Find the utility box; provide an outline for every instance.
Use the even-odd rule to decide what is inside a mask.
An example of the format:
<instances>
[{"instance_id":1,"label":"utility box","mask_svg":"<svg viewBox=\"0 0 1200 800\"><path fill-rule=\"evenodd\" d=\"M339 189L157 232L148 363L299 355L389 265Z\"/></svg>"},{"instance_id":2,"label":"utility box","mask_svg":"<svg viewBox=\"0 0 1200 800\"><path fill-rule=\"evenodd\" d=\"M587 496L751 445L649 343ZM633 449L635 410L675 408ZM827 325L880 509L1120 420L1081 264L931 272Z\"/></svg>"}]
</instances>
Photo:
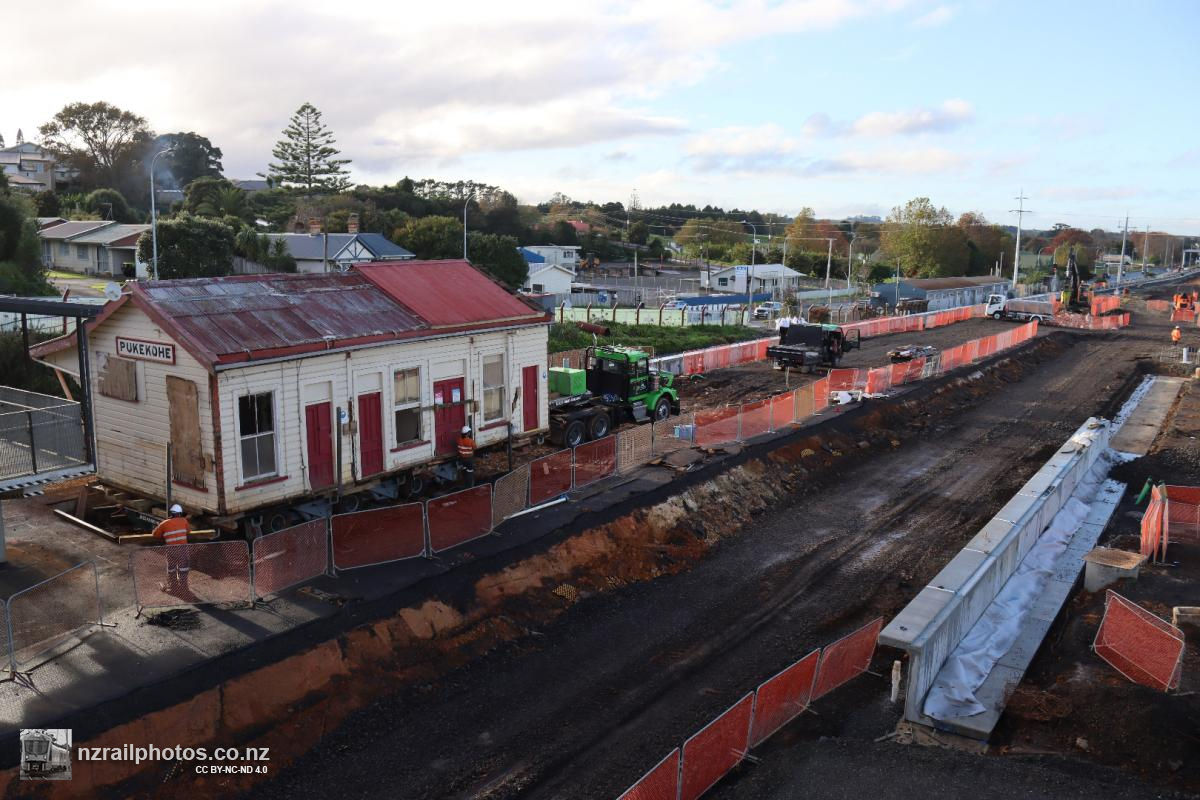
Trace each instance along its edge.
<instances>
[{"instance_id":1,"label":"utility box","mask_svg":"<svg viewBox=\"0 0 1200 800\"><path fill-rule=\"evenodd\" d=\"M562 396L570 396L582 394L586 391L586 370L563 367L550 367L548 373L548 388L550 393Z\"/></svg>"}]
</instances>

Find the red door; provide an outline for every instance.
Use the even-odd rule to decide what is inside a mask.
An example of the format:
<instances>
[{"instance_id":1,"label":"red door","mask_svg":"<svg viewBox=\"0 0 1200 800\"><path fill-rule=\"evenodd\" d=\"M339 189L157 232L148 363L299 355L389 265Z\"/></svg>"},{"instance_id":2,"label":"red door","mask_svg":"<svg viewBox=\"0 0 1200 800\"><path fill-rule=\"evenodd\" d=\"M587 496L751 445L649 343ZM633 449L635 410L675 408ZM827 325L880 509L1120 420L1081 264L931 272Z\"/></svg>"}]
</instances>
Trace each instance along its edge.
<instances>
[{"instance_id":1,"label":"red door","mask_svg":"<svg viewBox=\"0 0 1200 800\"><path fill-rule=\"evenodd\" d=\"M538 393L539 373L540 367L535 365L523 368L522 379L523 431L537 430L539 421Z\"/></svg>"},{"instance_id":2,"label":"red door","mask_svg":"<svg viewBox=\"0 0 1200 800\"><path fill-rule=\"evenodd\" d=\"M381 393L375 392L358 396L358 430L361 459L361 473L364 477L384 472L384 442L381 409Z\"/></svg>"},{"instance_id":3,"label":"red door","mask_svg":"<svg viewBox=\"0 0 1200 800\"><path fill-rule=\"evenodd\" d=\"M436 455L443 455L455 452L457 439L466 421L464 386L464 378L454 378L433 383L435 414Z\"/></svg>"},{"instance_id":4,"label":"red door","mask_svg":"<svg viewBox=\"0 0 1200 800\"><path fill-rule=\"evenodd\" d=\"M307 444L308 466L310 485L314 491L332 486L334 482L334 470L332 416L331 403L325 402L306 405L305 410L307 433Z\"/></svg>"}]
</instances>

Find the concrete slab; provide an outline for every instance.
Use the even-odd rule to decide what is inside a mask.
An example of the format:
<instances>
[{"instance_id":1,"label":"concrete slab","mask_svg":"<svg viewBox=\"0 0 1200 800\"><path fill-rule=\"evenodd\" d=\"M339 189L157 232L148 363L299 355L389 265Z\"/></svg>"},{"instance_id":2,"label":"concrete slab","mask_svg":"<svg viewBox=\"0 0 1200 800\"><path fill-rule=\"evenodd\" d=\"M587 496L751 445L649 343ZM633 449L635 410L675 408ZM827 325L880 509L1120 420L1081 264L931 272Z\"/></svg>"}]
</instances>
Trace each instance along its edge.
<instances>
[{"instance_id":1,"label":"concrete slab","mask_svg":"<svg viewBox=\"0 0 1200 800\"><path fill-rule=\"evenodd\" d=\"M1120 429L1113 437L1110 443L1111 449L1137 455L1146 455L1175 402L1185 382L1183 378L1156 377L1154 382Z\"/></svg>"}]
</instances>

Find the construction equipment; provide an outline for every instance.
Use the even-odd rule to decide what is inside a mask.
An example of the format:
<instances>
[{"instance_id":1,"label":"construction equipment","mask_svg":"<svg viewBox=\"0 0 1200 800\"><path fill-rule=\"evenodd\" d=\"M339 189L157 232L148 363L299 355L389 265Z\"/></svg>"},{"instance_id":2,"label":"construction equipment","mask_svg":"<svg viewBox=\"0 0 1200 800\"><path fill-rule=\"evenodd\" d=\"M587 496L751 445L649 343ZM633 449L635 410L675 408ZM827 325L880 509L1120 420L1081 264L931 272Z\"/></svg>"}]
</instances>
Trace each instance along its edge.
<instances>
[{"instance_id":1,"label":"construction equipment","mask_svg":"<svg viewBox=\"0 0 1200 800\"><path fill-rule=\"evenodd\" d=\"M648 353L637 349L611 345L590 347L585 351L585 369L553 368L549 370L549 387L550 439L557 444L574 447L586 441L604 438L614 426L627 421L642 422L663 420L680 413L678 393L672 386L675 375L650 370Z\"/></svg>"},{"instance_id":2,"label":"construction equipment","mask_svg":"<svg viewBox=\"0 0 1200 800\"><path fill-rule=\"evenodd\" d=\"M859 348L861 344L859 331L853 328L848 335L840 326L825 324L806 324L801 322L781 326L779 344L767 347L767 357L774 360L775 369L796 368L809 372L818 367L835 368L846 352Z\"/></svg>"},{"instance_id":3,"label":"construction equipment","mask_svg":"<svg viewBox=\"0 0 1200 800\"><path fill-rule=\"evenodd\" d=\"M1028 321L1032 320L1049 321L1054 315L1053 305L1048 301L1037 301L1008 298L1001 294L990 294L987 299L985 310L986 315L998 320L1005 319L1021 321Z\"/></svg>"},{"instance_id":4,"label":"construction equipment","mask_svg":"<svg viewBox=\"0 0 1200 800\"><path fill-rule=\"evenodd\" d=\"M1075 248L1073 245L1069 251L1066 269L1066 285L1062 293L1062 306L1069 312L1085 314L1090 311L1090 298L1082 283L1075 255Z\"/></svg>"}]
</instances>

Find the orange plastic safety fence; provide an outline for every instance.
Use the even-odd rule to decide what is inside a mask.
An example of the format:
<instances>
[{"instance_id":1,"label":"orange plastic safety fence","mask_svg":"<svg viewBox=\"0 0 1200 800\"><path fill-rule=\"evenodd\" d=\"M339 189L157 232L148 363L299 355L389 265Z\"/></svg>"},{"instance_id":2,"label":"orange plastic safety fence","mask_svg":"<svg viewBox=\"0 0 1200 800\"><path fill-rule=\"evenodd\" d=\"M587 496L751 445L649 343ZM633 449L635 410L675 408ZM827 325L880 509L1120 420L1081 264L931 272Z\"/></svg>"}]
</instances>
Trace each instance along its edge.
<instances>
[{"instance_id":1,"label":"orange plastic safety fence","mask_svg":"<svg viewBox=\"0 0 1200 800\"><path fill-rule=\"evenodd\" d=\"M882 618L878 618L823 649L817 676L812 695L812 700L821 697L867 670L873 656L876 642L883 623Z\"/></svg>"},{"instance_id":2,"label":"orange plastic safety fence","mask_svg":"<svg viewBox=\"0 0 1200 800\"><path fill-rule=\"evenodd\" d=\"M795 391L774 396L771 400L771 429L777 431L795 421Z\"/></svg>"},{"instance_id":3,"label":"orange plastic safety fence","mask_svg":"<svg viewBox=\"0 0 1200 800\"><path fill-rule=\"evenodd\" d=\"M603 438L582 444L574 448L574 486L578 488L614 474L617 467L617 438L614 434Z\"/></svg>"},{"instance_id":4,"label":"orange plastic safety fence","mask_svg":"<svg viewBox=\"0 0 1200 800\"><path fill-rule=\"evenodd\" d=\"M677 800L679 775L680 749L676 748L619 797L618 800Z\"/></svg>"},{"instance_id":5,"label":"orange plastic safety fence","mask_svg":"<svg viewBox=\"0 0 1200 800\"><path fill-rule=\"evenodd\" d=\"M530 462L529 497L529 506L535 506L561 495L570 490L572 486L572 450L563 450Z\"/></svg>"},{"instance_id":6,"label":"orange plastic safety fence","mask_svg":"<svg viewBox=\"0 0 1200 800\"><path fill-rule=\"evenodd\" d=\"M793 416L796 421L802 421L813 415L814 411L814 397L813 384L808 384L798 388L795 393L795 408Z\"/></svg>"},{"instance_id":7,"label":"orange plastic safety fence","mask_svg":"<svg viewBox=\"0 0 1200 800\"><path fill-rule=\"evenodd\" d=\"M491 485L485 484L429 500L426 506L431 551L436 553L465 543L488 534L492 528Z\"/></svg>"},{"instance_id":8,"label":"orange plastic safety fence","mask_svg":"<svg viewBox=\"0 0 1200 800\"><path fill-rule=\"evenodd\" d=\"M865 370L853 369L833 369L828 373L829 391L848 391L861 390L865 387L866 381Z\"/></svg>"},{"instance_id":9,"label":"orange plastic safety fence","mask_svg":"<svg viewBox=\"0 0 1200 800\"><path fill-rule=\"evenodd\" d=\"M817 413L829 407L830 403L830 394L828 377L815 381L811 384L813 393L813 414Z\"/></svg>"},{"instance_id":10,"label":"orange plastic safety fence","mask_svg":"<svg viewBox=\"0 0 1200 800\"><path fill-rule=\"evenodd\" d=\"M1165 552L1164 507L1159 488L1155 486L1151 490L1150 500L1141 521L1140 554L1149 558L1153 559L1160 550Z\"/></svg>"},{"instance_id":11,"label":"orange plastic safety fence","mask_svg":"<svg viewBox=\"0 0 1200 800\"><path fill-rule=\"evenodd\" d=\"M1131 681L1162 691L1174 690L1179 685L1184 647L1184 636L1180 630L1109 589L1106 594L1105 613L1095 638L1093 648L1097 654Z\"/></svg>"},{"instance_id":12,"label":"orange plastic safety fence","mask_svg":"<svg viewBox=\"0 0 1200 800\"><path fill-rule=\"evenodd\" d=\"M425 553L424 507L418 502L333 516L331 521L333 562L337 569L350 569L420 556Z\"/></svg>"},{"instance_id":13,"label":"orange plastic safety fence","mask_svg":"<svg viewBox=\"0 0 1200 800\"><path fill-rule=\"evenodd\" d=\"M695 443L700 446L708 446L737 440L738 434L739 406L730 406L712 410L695 412Z\"/></svg>"},{"instance_id":14,"label":"orange plastic safety fence","mask_svg":"<svg viewBox=\"0 0 1200 800\"><path fill-rule=\"evenodd\" d=\"M755 693L749 693L685 742L682 752L682 765L679 800L696 800L742 760L749 748L749 735Z\"/></svg>"},{"instance_id":15,"label":"orange plastic safety fence","mask_svg":"<svg viewBox=\"0 0 1200 800\"><path fill-rule=\"evenodd\" d=\"M879 394L891 388L892 384L892 367L885 366L869 370L865 390L869 394Z\"/></svg>"},{"instance_id":16,"label":"orange plastic safety fence","mask_svg":"<svg viewBox=\"0 0 1200 800\"><path fill-rule=\"evenodd\" d=\"M760 685L756 692L753 721L750 742L750 747L756 747L805 710L811 698L821 652L818 648Z\"/></svg>"},{"instance_id":17,"label":"orange plastic safety fence","mask_svg":"<svg viewBox=\"0 0 1200 800\"><path fill-rule=\"evenodd\" d=\"M739 440L744 441L759 435L765 434L771 430L771 401L767 399L744 404L740 407L740 415Z\"/></svg>"}]
</instances>

